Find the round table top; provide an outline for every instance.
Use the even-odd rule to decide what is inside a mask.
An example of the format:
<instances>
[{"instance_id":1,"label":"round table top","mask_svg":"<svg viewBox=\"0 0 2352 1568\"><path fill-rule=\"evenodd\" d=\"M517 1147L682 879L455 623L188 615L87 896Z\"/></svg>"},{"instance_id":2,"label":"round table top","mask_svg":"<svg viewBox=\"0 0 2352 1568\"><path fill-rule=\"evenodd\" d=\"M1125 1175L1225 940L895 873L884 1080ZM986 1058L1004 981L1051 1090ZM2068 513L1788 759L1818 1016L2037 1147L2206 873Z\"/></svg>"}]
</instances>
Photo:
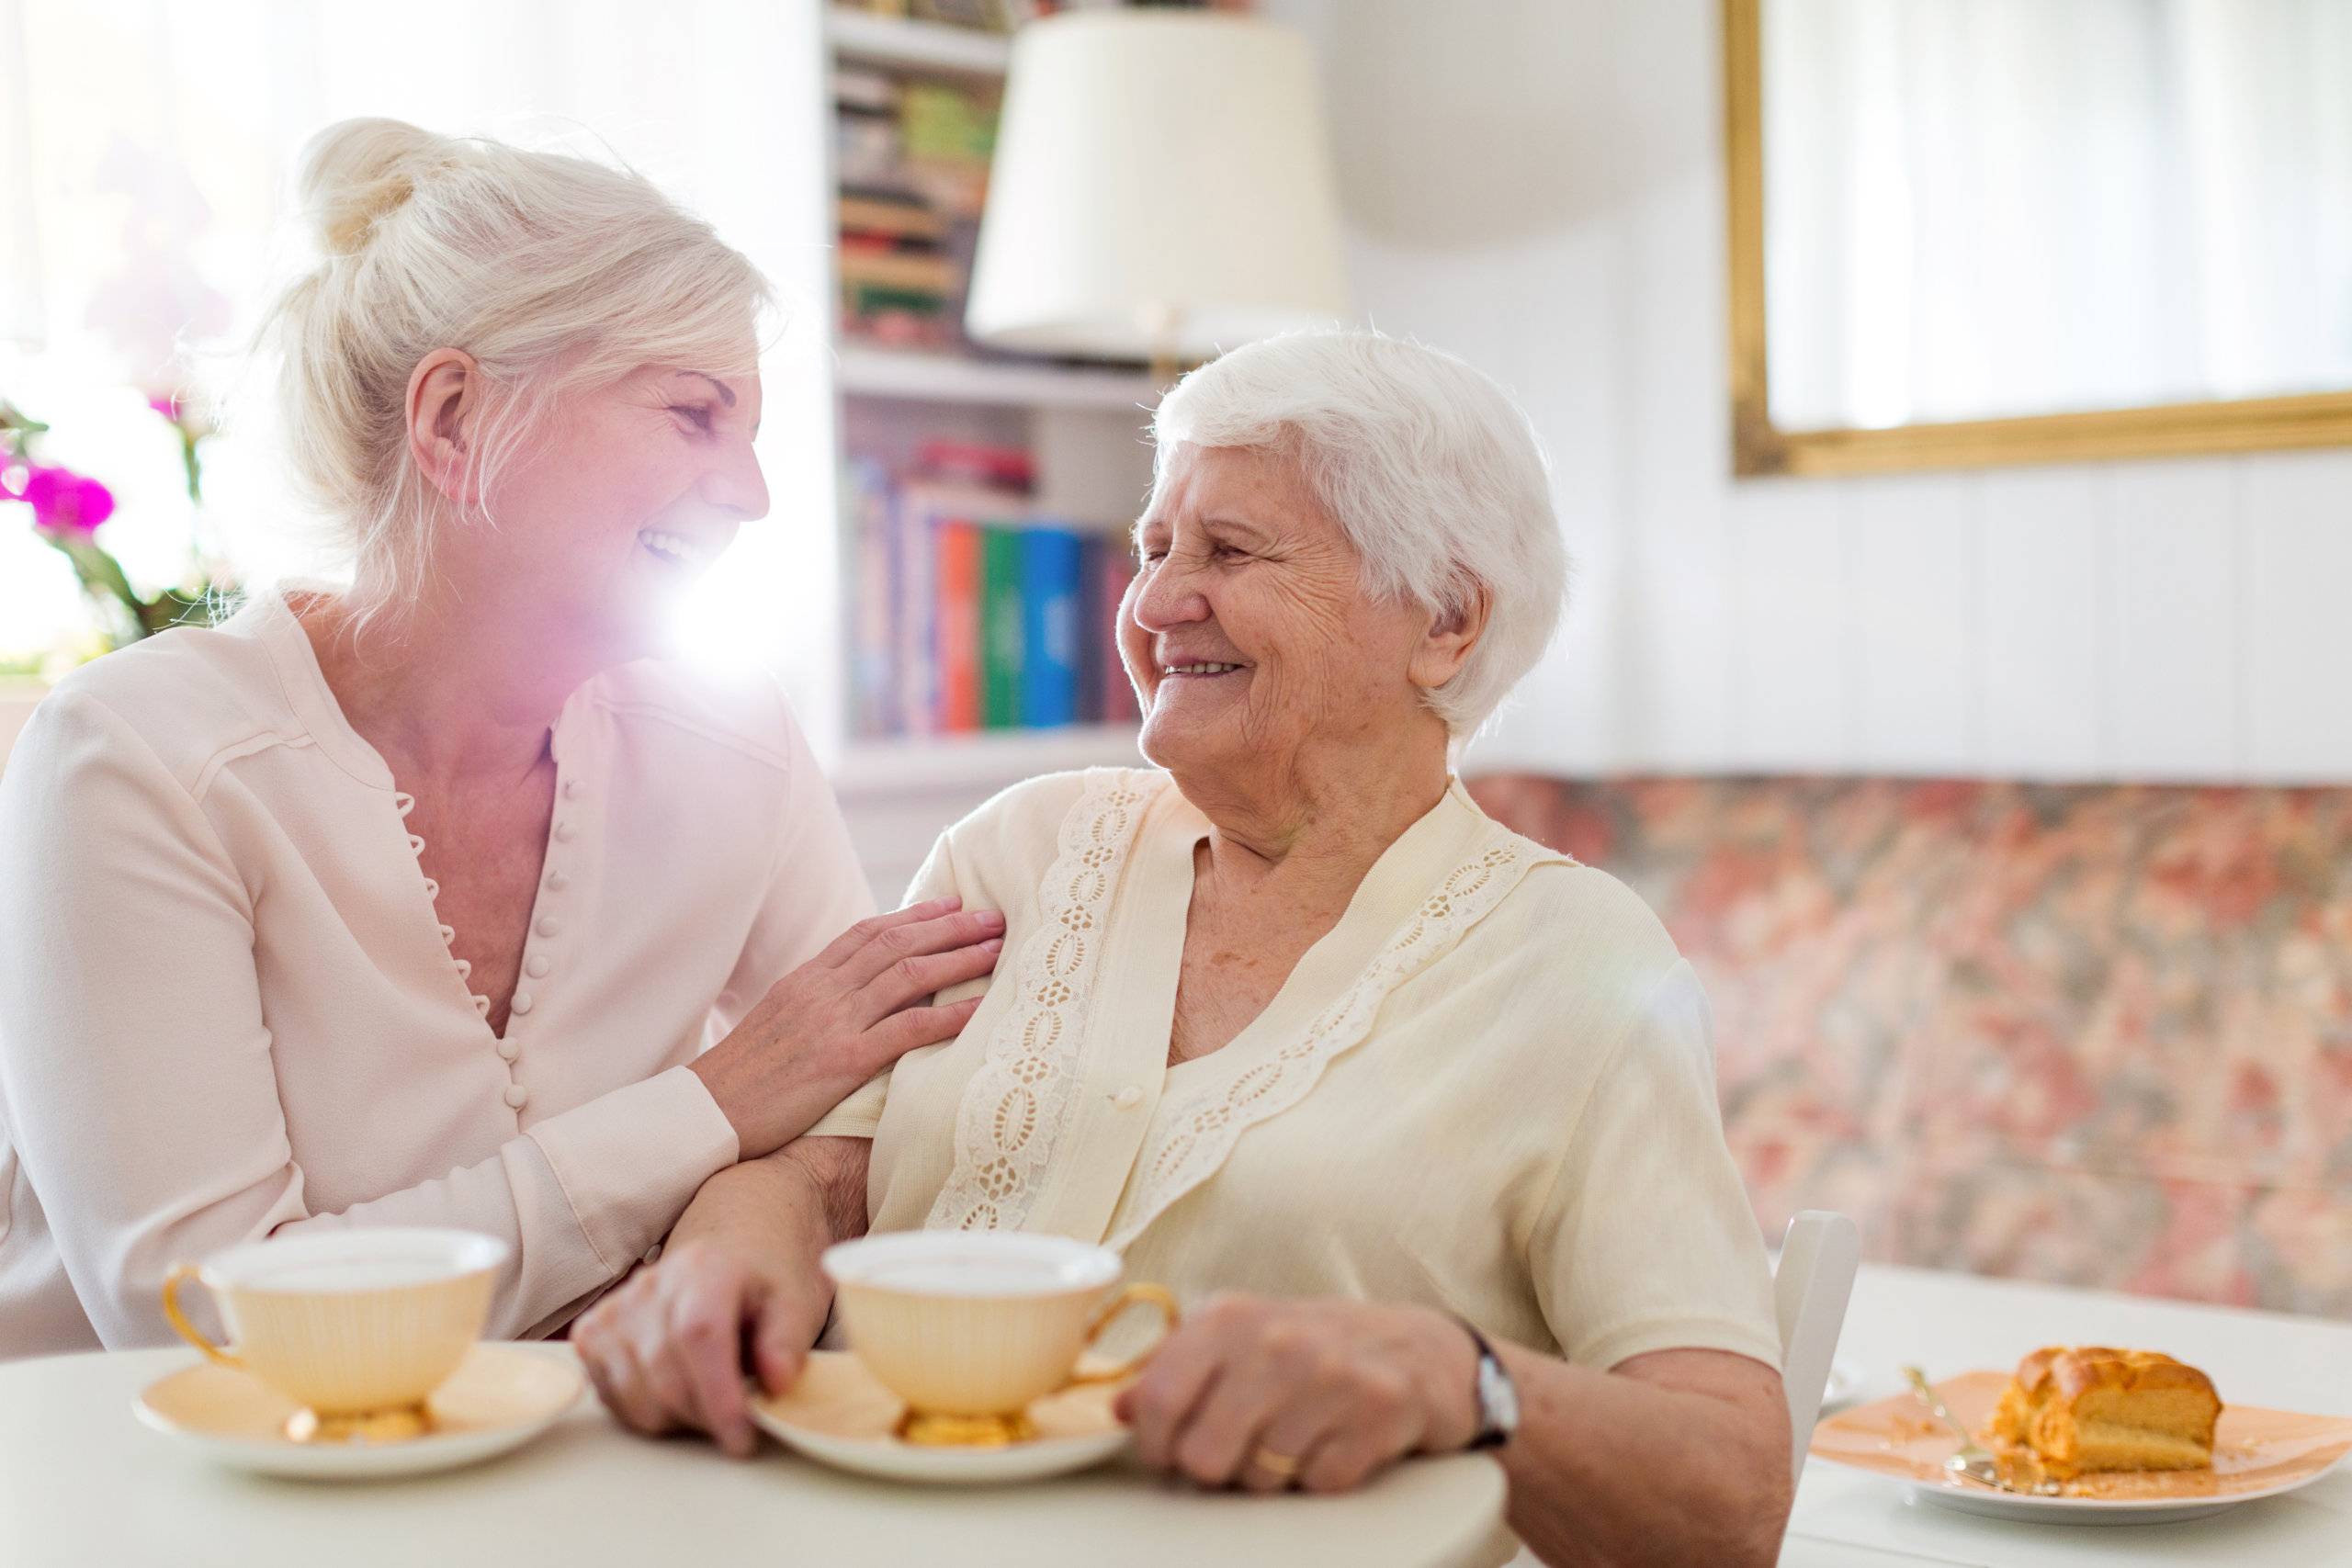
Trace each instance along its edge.
<instances>
[{"instance_id":1,"label":"round table top","mask_svg":"<svg viewBox=\"0 0 2352 1568\"><path fill-rule=\"evenodd\" d=\"M1514 1548L1500 1522L1505 1491L1500 1467L1483 1455L1408 1461L1352 1495L1256 1495L1203 1493L1119 1462L1054 1481L1001 1488L930 1488L868 1480L827 1469L764 1440L756 1459L737 1462L696 1438L646 1439L627 1432L588 1394L552 1431L518 1451L470 1469L405 1480L356 1483L295 1482L254 1476L220 1467L136 1420L131 1403L145 1385L194 1361L184 1349L72 1355L0 1364L0 1560L16 1568L108 1563L235 1564L243 1568L492 1563L657 1568L686 1554L714 1563L784 1561L829 1568L863 1564L1180 1565L1351 1563L1446 1567L1502 1562Z\"/></svg>"}]
</instances>

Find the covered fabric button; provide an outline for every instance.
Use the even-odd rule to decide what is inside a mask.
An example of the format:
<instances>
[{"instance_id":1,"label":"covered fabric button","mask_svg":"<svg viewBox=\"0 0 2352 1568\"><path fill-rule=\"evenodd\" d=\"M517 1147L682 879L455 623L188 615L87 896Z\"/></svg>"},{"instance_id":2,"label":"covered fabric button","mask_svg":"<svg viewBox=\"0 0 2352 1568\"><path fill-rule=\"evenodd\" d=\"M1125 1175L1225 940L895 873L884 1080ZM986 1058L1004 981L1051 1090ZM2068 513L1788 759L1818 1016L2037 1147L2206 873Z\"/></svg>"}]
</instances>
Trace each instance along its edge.
<instances>
[{"instance_id":1,"label":"covered fabric button","mask_svg":"<svg viewBox=\"0 0 2352 1568\"><path fill-rule=\"evenodd\" d=\"M566 799L575 799L581 795L582 787L579 780L575 778L565 780L562 788L562 794Z\"/></svg>"},{"instance_id":2,"label":"covered fabric button","mask_svg":"<svg viewBox=\"0 0 2352 1568\"><path fill-rule=\"evenodd\" d=\"M548 960L543 955L533 955L526 964L526 973L533 978L544 977L551 967Z\"/></svg>"},{"instance_id":3,"label":"covered fabric button","mask_svg":"<svg viewBox=\"0 0 2352 1568\"><path fill-rule=\"evenodd\" d=\"M520 1110L527 1101L527 1091L520 1084L513 1084L506 1089L503 1095L504 1102L511 1108Z\"/></svg>"},{"instance_id":4,"label":"covered fabric button","mask_svg":"<svg viewBox=\"0 0 2352 1568\"><path fill-rule=\"evenodd\" d=\"M502 1038L496 1043L496 1054L503 1060L510 1062L514 1061L519 1054L519 1046L513 1040Z\"/></svg>"},{"instance_id":5,"label":"covered fabric button","mask_svg":"<svg viewBox=\"0 0 2352 1568\"><path fill-rule=\"evenodd\" d=\"M534 1000L530 992L518 990L512 998L510 1006L513 1014L527 1014L532 1009Z\"/></svg>"},{"instance_id":6,"label":"covered fabric button","mask_svg":"<svg viewBox=\"0 0 2352 1568\"><path fill-rule=\"evenodd\" d=\"M560 870L549 873L546 880L546 885L551 891L562 891L569 884L569 877Z\"/></svg>"},{"instance_id":7,"label":"covered fabric button","mask_svg":"<svg viewBox=\"0 0 2352 1568\"><path fill-rule=\"evenodd\" d=\"M575 835L575 830L570 821L558 821L554 829L554 838L560 842L570 842Z\"/></svg>"},{"instance_id":8,"label":"covered fabric button","mask_svg":"<svg viewBox=\"0 0 2352 1568\"><path fill-rule=\"evenodd\" d=\"M1112 1097L1114 1107L1124 1110L1133 1108L1140 1103L1143 1097L1140 1089L1131 1085L1119 1090Z\"/></svg>"},{"instance_id":9,"label":"covered fabric button","mask_svg":"<svg viewBox=\"0 0 2352 1568\"><path fill-rule=\"evenodd\" d=\"M558 935L561 929L560 922L552 916L543 916L537 924L536 929L540 937L552 938Z\"/></svg>"}]
</instances>

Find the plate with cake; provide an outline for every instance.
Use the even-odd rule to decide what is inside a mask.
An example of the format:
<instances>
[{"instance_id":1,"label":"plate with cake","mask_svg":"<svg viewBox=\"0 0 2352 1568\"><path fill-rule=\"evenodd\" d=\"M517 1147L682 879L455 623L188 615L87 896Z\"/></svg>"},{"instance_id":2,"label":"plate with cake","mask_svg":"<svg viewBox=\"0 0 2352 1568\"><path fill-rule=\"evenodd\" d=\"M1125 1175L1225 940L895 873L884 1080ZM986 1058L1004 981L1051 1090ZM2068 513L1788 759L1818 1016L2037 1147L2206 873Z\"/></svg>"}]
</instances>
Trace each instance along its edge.
<instances>
[{"instance_id":1,"label":"plate with cake","mask_svg":"<svg viewBox=\"0 0 2352 1568\"><path fill-rule=\"evenodd\" d=\"M2013 1372L1974 1371L1936 1382L1932 1391L1962 1433L1909 1393L1848 1410L1820 1423L1810 1453L1901 1483L1920 1498L1960 1510L2017 1519L2089 1524L2192 1518L2293 1490L2317 1479L2352 1449L2352 1420L2224 1403L2208 1373L2158 1352L2091 1347L2046 1347L2025 1357ZM1956 1457L1980 1460L1972 1474Z\"/></svg>"}]
</instances>

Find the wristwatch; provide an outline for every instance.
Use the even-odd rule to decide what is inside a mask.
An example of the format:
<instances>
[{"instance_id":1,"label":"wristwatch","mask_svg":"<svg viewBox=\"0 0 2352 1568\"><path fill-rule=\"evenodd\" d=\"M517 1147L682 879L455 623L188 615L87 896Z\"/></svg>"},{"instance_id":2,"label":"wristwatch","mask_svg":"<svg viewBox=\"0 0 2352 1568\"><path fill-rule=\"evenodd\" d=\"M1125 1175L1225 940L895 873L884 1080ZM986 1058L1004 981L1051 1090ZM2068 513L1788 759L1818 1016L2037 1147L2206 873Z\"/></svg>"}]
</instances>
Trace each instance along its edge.
<instances>
[{"instance_id":1,"label":"wristwatch","mask_svg":"<svg viewBox=\"0 0 2352 1568\"><path fill-rule=\"evenodd\" d=\"M1514 1382L1487 1339L1466 1321L1456 1319L1473 1341L1478 1354L1474 1387L1478 1416L1478 1430L1467 1447L1474 1450L1500 1447L1509 1441L1520 1423L1520 1404Z\"/></svg>"}]
</instances>

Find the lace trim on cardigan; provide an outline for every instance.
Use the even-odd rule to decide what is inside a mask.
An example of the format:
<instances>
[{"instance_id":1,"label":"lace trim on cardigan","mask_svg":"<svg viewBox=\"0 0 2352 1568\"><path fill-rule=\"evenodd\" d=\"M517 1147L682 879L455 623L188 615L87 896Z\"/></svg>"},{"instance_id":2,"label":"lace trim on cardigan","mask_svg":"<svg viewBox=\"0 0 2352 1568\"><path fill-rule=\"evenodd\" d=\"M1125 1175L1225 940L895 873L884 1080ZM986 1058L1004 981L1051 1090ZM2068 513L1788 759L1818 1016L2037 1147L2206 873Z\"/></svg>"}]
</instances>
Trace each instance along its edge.
<instances>
[{"instance_id":1,"label":"lace trim on cardigan","mask_svg":"<svg viewBox=\"0 0 2352 1568\"><path fill-rule=\"evenodd\" d=\"M1170 1109L1165 1124L1170 1128L1136 1171L1138 1199L1134 1217L1115 1228L1104 1245L1122 1251L1161 1213L1219 1169L1244 1131L1299 1103L1313 1088L1330 1061L1364 1040L1388 994L1447 951L1510 891L1533 863L1560 857L1496 824L1481 854L1457 867L1433 890L1341 997L1329 1005L1303 1033L1225 1084L1209 1083Z\"/></svg>"},{"instance_id":2,"label":"lace trim on cardigan","mask_svg":"<svg viewBox=\"0 0 2352 1568\"><path fill-rule=\"evenodd\" d=\"M1015 976L1018 1000L994 1030L982 1064L966 1086L957 1109L954 1168L923 1223L926 1229L1020 1229L1034 1208L1048 1162L1069 1118L1080 1029L1091 996L1105 914L1148 802L1166 781L1132 770L1090 770L1082 794L1061 823L1055 859L1041 884L1041 922L1022 945Z\"/></svg>"}]
</instances>

